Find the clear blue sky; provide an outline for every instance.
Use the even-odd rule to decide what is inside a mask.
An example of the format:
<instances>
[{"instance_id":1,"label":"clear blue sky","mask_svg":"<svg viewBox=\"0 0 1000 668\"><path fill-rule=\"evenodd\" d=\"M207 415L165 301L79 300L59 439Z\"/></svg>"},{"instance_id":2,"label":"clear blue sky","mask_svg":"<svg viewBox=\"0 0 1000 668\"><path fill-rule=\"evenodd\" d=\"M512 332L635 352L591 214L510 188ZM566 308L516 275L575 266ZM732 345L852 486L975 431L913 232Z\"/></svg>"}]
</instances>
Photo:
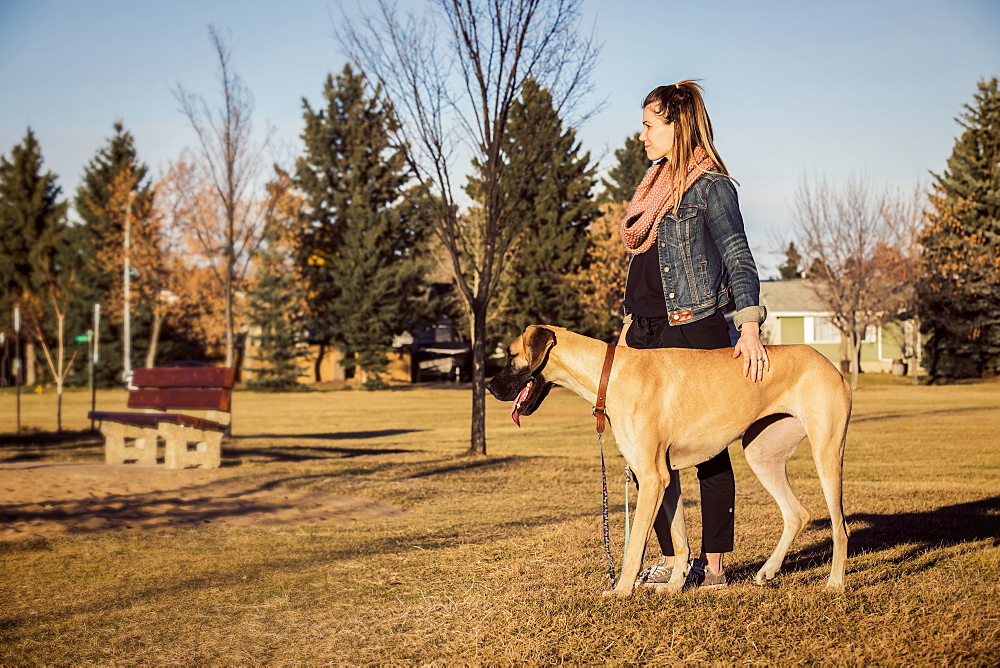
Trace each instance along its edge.
<instances>
[{"instance_id":1,"label":"clear blue sky","mask_svg":"<svg viewBox=\"0 0 1000 668\"><path fill-rule=\"evenodd\" d=\"M774 256L767 257L775 235L789 235L793 192L804 175L824 174L837 180L853 172L867 175L874 184L907 188L929 181L928 170L941 171L960 128L953 120L972 97L979 79L1000 75L1000 2L996 0L880 0L837 2L754 2L719 0L713 3L586 0L583 31L595 31L602 46L590 103L604 105L578 132L584 146L607 170L625 137L639 129L639 102L652 87L686 78L701 78L716 131L716 144L740 186L740 198L749 236L765 277L773 272ZM256 124L276 127L274 158L285 161L298 151L302 96L317 102L326 73L340 71L345 59L332 35L338 5L326 0L170 0L0 0L0 152L7 156L31 125L40 141L48 169L56 173L66 195L74 194L82 169L110 135L117 119L134 134L140 156L156 173L196 141L170 90L178 84L215 100L215 64L206 30L211 22L231 36L234 65L256 98ZM424 0L399 0L399 6L422 7Z\"/></svg>"}]
</instances>

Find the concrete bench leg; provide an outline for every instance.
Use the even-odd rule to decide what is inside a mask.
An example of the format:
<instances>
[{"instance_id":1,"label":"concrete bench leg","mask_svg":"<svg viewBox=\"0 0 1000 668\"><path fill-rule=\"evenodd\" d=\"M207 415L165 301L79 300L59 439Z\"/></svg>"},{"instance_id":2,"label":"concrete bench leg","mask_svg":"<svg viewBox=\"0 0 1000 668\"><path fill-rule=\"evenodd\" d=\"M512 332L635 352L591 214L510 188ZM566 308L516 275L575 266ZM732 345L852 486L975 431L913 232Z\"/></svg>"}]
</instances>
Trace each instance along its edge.
<instances>
[{"instance_id":1,"label":"concrete bench leg","mask_svg":"<svg viewBox=\"0 0 1000 668\"><path fill-rule=\"evenodd\" d=\"M101 432L105 440L105 464L118 464L133 463L141 465L157 465L157 451L158 433L155 428L126 424L110 421L101 421Z\"/></svg>"},{"instance_id":2,"label":"concrete bench leg","mask_svg":"<svg viewBox=\"0 0 1000 668\"><path fill-rule=\"evenodd\" d=\"M218 468L221 463L221 446L222 432L210 430L202 430L175 424L161 423L159 427L159 434L165 439L165 467L169 469L179 469L196 467L207 468Z\"/></svg>"}]
</instances>

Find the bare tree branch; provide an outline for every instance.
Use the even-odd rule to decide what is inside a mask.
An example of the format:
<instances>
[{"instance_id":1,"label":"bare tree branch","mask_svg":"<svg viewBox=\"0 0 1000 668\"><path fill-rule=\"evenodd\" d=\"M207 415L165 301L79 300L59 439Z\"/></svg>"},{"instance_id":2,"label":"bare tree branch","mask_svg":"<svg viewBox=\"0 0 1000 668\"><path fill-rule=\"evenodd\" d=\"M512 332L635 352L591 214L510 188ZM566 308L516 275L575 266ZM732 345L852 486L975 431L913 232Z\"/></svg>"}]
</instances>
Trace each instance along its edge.
<instances>
[{"instance_id":1,"label":"bare tree branch","mask_svg":"<svg viewBox=\"0 0 1000 668\"><path fill-rule=\"evenodd\" d=\"M201 157L210 176L224 216L220 224L224 231L223 251L225 259L221 280L224 286L225 308L226 366L234 365L234 326L233 303L234 293L245 278L252 255L260 241L262 224L259 208L252 200L259 189L259 169L263 152L267 145L269 136L259 143L254 140L252 117L254 109L253 96L233 69L231 49L214 25L209 25L209 34L218 62L222 104L213 112L203 97L193 94L178 86L174 93L199 140ZM208 249L208 238L200 230L199 237Z\"/></svg>"},{"instance_id":2,"label":"bare tree branch","mask_svg":"<svg viewBox=\"0 0 1000 668\"><path fill-rule=\"evenodd\" d=\"M817 177L812 185L804 178L795 194L794 211L798 241L807 258L811 258L813 285L819 298L828 305L833 323L842 334L847 344L852 374L852 387L857 387L860 345L867 327L899 316L905 308L914 276L905 269L906 258L912 251L912 232L905 231L896 223L899 215L912 215L886 192L875 192L867 178L853 175L839 188L823 177Z\"/></svg>"}]
</instances>

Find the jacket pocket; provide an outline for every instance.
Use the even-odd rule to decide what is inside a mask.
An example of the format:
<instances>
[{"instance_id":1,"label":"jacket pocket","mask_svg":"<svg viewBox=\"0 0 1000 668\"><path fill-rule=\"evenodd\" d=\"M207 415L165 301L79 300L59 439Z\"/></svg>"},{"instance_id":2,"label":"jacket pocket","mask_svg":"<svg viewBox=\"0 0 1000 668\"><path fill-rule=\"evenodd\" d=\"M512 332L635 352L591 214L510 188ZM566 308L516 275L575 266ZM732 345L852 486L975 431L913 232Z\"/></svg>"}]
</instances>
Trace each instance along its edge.
<instances>
[{"instance_id":1,"label":"jacket pocket","mask_svg":"<svg viewBox=\"0 0 1000 668\"><path fill-rule=\"evenodd\" d=\"M668 225L670 241L676 244L683 243L687 244L691 242L696 228L697 217L700 210L696 207L681 207L675 217L671 212L667 214Z\"/></svg>"},{"instance_id":2,"label":"jacket pocket","mask_svg":"<svg viewBox=\"0 0 1000 668\"><path fill-rule=\"evenodd\" d=\"M714 295L712 287L711 273L709 267L709 261L706 259L701 259L697 264L697 277L698 283L697 288L701 296L705 299L711 299Z\"/></svg>"}]
</instances>

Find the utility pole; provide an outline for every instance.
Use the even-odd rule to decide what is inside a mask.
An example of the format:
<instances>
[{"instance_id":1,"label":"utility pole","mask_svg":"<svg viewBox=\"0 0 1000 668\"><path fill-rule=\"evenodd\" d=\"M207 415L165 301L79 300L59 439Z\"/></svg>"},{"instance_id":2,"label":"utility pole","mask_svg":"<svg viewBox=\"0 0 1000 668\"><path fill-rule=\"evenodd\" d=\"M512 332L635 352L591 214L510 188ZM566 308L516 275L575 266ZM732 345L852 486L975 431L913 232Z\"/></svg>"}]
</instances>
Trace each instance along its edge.
<instances>
[{"instance_id":1,"label":"utility pole","mask_svg":"<svg viewBox=\"0 0 1000 668\"><path fill-rule=\"evenodd\" d=\"M20 384L21 364L20 355L20 308L15 306L14 311L15 350L14 370L16 389L16 433L20 434L21 430L21 417Z\"/></svg>"},{"instance_id":2,"label":"utility pole","mask_svg":"<svg viewBox=\"0 0 1000 668\"><path fill-rule=\"evenodd\" d=\"M132 203L136 193L132 189L129 193L126 206L125 221L123 277L123 363L122 381L127 385L131 385L132 372L131 361L130 310L130 237Z\"/></svg>"},{"instance_id":3,"label":"utility pole","mask_svg":"<svg viewBox=\"0 0 1000 668\"><path fill-rule=\"evenodd\" d=\"M92 346L90 358L89 375L91 394L91 411L96 411L96 389L95 374L96 366L99 360L100 320L100 304L95 302L93 316L93 328L89 333ZM91 430L93 431L95 427L94 419L91 419Z\"/></svg>"}]
</instances>

